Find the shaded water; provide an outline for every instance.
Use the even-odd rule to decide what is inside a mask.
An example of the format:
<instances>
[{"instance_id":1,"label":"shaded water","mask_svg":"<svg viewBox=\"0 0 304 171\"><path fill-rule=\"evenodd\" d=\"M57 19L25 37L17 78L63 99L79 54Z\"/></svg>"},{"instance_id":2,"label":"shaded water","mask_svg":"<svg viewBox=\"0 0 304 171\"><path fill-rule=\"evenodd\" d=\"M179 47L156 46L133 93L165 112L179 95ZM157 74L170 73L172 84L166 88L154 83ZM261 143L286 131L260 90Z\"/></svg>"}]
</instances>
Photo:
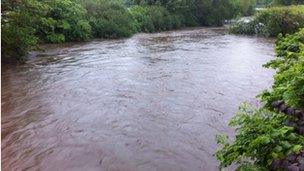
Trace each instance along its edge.
<instances>
[{"instance_id":1,"label":"shaded water","mask_svg":"<svg viewBox=\"0 0 304 171\"><path fill-rule=\"evenodd\" d=\"M167 32L152 34L138 34L131 38L118 40L95 40L87 43L69 44L49 47L47 51L33 58L25 65L14 67L2 67L2 170L121 170L125 171L146 170L204 170L208 171L217 170L218 163L213 155L216 149L215 135L219 133L233 133L227 126L227 121L231 118L241 102L246 101L256 104L255 95L262 90L269 87L272 81L272 71L264 69L261 65L273 57L273 41L268 39L227 35L222 28L202 28L198 29Z\"/></svg>"}]
</instances>

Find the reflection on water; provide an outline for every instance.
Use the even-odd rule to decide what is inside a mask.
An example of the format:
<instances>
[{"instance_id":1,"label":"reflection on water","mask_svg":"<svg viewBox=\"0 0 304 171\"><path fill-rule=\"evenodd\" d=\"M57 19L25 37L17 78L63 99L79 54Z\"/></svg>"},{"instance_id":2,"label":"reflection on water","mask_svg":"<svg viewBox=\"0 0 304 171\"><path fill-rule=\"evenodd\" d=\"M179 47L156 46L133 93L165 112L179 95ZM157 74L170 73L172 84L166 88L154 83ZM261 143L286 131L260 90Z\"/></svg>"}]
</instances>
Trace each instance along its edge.
<instances>
[{"instance_id":1,"label":"reflection on water","mask_svg":"<svg viewBox=\"0 0 304 171\"><path fill-rule=\"evenodd\" d=\"M34 57L25 65L14 67L2 66L2 170L122 170L126 171L143 170L217 170L217 163L213 155L216 149L215 135L222 132L231 134L232 130L227 127L227 123L242 100L256 104L255 95L270 85L272 80L272 72L260 66L273 57L273 41L261 38L226 35L222 28L202 28L200 29L167 32L154 34L140 34L128 39L95 41L85 43L50 46L47 51Z\"/></svg>"}]
</instances>

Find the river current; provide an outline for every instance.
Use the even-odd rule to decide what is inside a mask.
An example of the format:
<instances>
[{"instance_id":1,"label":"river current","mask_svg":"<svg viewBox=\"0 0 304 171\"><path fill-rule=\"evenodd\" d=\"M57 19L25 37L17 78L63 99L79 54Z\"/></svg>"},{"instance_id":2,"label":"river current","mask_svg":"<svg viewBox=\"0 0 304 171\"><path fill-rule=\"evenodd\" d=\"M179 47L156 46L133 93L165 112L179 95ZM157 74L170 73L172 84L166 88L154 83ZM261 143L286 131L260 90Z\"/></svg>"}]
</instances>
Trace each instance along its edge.
<instances>
[{"instance_id":1,"label":"river current","mask_svg":"<svg viewBox=\"0 0 304 171\"><path fill-rule=\"evenodd\" d=\"M192 29L151 34L137 34L131 38L114 40L93 40L89 42L46 46L45 52L36 53L26 64L15 66L2 66L2 94L1 98L2 116L2 170L68 170L143 171L153 170L170 171L217 171L218 163L213 155L217 148L215 134L225 133L232 136L233 130L227 124L242 102L246 101L254 105L259 105L255 95L272 85L272 71L261 66L274 57L274 40L264 38L230 35L225 33L225 28L198 28Z\"/></svg>"}]
</instances>

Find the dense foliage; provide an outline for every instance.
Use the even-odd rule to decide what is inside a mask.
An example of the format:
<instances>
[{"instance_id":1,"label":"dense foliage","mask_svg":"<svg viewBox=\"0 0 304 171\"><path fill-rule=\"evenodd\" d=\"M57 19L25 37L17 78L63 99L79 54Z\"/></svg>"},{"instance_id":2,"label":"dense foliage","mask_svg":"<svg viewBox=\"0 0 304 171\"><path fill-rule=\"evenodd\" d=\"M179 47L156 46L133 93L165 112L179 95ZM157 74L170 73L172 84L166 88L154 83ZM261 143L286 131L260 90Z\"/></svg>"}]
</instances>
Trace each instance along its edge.
<instances>
[{"instance_id":1,"label":"dense foliage","mask_svg":"<svg viewBox=\"0 0 304 171\"><path fill-rule=\"evenodd\" d=\"M238 34L246 34L250 35L257 34L267 36L276 36L281 33L284 34L292 33L296 32L300 28L304 27L304 6L290 6L288 7L273 7L262 10L257 12L254 16L252 20L248 22L246 21L240 21L234 24L230 28L230 32Z\"/></svg>"},{"instance_id":2,"label":"dense foliage","mask_svg":"<svg viewBox=\"0 0 304 171\"><path fill-rule=\"evenodd\" d=\"M197 0L196 3L196 8L194 9L195 15L200 23L204 25L222 25L223 20L232 18L237 14L240 12L240 6L239 1L231 0L230 1L224 0L213 1L211 0Z\"/></svg>"},{"instance_id":3,"label":"dense foliage","mask_svg":"<svg viewBox=\"0 0 304 171\"><path fill-rule=\"evenodd\" d=\"M2 21L1 26L2 38L1 36L2 44L2 48L1 52L3 61L15 59L19 60L24 60L24 55L30 50L36 47L38 43L42 42L51 43L59 43L67 41L80 41L87 40L91 35L91 27L85 19L86 10L82 6L71 0L50 0L46 1L30 0L17 0L15 1L7 0L2 1Z\"/></svg>"},{"instance_id":4,"label":"dense foliage","mask_svg":"<svg viewBox=\"0 0 304 171\"><path fill-rule=\"evenodd\" d=\"M257 0L256 2L258 7L263 7L268 6L273 3L273 0Z\"/></svg>"},{"instance_id":5,"label":"dense foliage","mask_svg":"<svg viewBox=\"0 0 304 171\"><path fill-rule=\"evenodd\" d=\"M103 38L111 38L128 37L132 35L136 31L135 24L130 14L127 9L120 1L96 0L86 0L81 4L86 8L87 12L87 17L89 22L92 27L93 35L94 37Z\"/></svg>"},{"instance_id":6,"label":"dense foliage","mask_svg":"<svg viewBox=\"0 0 304 171\"><path fill-rule=\"evenodd\" d=\"M258 7L273 6L282 6L295 5L299 5L304 3L304 0L256 0L256 3Z\"/></svg>"},{"instance_id":7,"label":"dense foliage","mask_svg":"<svg viewBox=\"0 0 304 171\"><path fill-rule=\"evenodd\" d=\"M182 27L186 25L183 19L183 16L177 14L173 14L169 13L167 9L162 6L150 5L152 6L141 6L135 5L137 6L134 6L129 9L131 14L135 21L136 25L137 31L150 32L160 31L164 30L177 29Z\"/></svg>"},{"instance_id":8,"label":"dense foliage","mask_svg":"<svg viewBox=\"0 0 304 171\"><path fill-rule=\"evenodd\" d=\"M67 41L79 41L86 40L90 38L91 32L91 28L89 24L85 19L86 10L79 4L73 1L69 0L49 0L43 2L47 5L49 9L47 13L46 18L37 29L37 34L42 41L53 43L59 43Z\"/></svg>"},{"instance_id":9,"label":"dense foliage","mask_svg":"<svg viewBox=\"0 0 304 171\"><path fill-rule=\"evenodd\" d=\"M284 36L280 35L276 43L276 50L277 58L269 62L264 66L276 69L276 73L274 77L274 83L272 89L264 92L261 96L262 100L266 105L260 109L254 109L247 105L241 107L239 113L231 120L230 125L236 129L236 135L235 140L231 143L223 136L218 137L218 143L221 144L221 149L217 151L216 155L221 164L220 165L222 168L228 166L235 162L241 164L240 170L246 168L249 170L257 170L253 168L263 168L267 170L274 169L304 169L304 154L303 150L304 146L304 71L304 29L294 34ZM278 112L283 112L291 116L284 115ZM273 106L278 111L273 111ZM248 164L249 160L253 164Z\"/></svg>"},{"instance_id":10,"label":"dense foliage","mask_svg":"<svg viewBox=\"0 0 304 171\"><path fill-rule=\"evenodd\" d=\"M1 26L3 47L1 53L4 60L23 60L27 52L35 48L40 43L60 43L68 41L84 41L94 37L101 38L111 38L128 37L137 32L151 32L181 28L183 27L221 25L227 20L237 16L253 14L255 6L263 4L298 4L303 2L303 0L13 0L3 0L1 4L2 20ZM276 35L281 32L284 34L293 32L297 29L303 26L303 8L289 7L291 8L273 8L263 11L257 13L253 22L247 23L237 23L231 28L232 32L250 34Z\"/></svg>"},{"instance_id":11,"label":"dense foliage","mask_svg":"<svg viewBox=\"0 0 304 171\"><path fill-rule=\"evenodd\" d=\"M255 8L256 7L258 2L255 0L240 0L240 10L241 14L246 15L244 16L249 16L254 14Z\"/></svg>"},{"instance_id":12,"label":"dense foliage","mask_svg":"<svg viewBox=\"0 0 304 171\"><path fill-rule=\"evenodd\" d=\"M277 101L281 100L285 102L289 106L296 107L294 108L304 109L304 29L301 29L300 31L292 35L288 35L284 38L281 34L279 37L276 44L276 50L277 58L271 61L264 66L269 67L276 69L276 74L274 78L274 83L271 90L265 91L262 96L262 100L269 106L273 101Z\"/></svg>"},{"instance_id":13,"label":"dense foliage","mask_svg":"<svg viewBox=\"0 0 304 171\"><path fill-rule=\"evenodd\" d=\"M46 15L47 7L41 3L34 0L13 1L7 0L3 0L1 4L2 19L1 26L1 41L2 43L1 48L1 52L2 60L9 60L13 59L22 60L27 51L31 50L37 45L38 41L38 37L35 35L38 23L39 23L46 18L41 17Z\"/></svg>"},{"instance_id":14,"label":"dense foliage","mask_svg":"<svg viewBox=\"0 0 304 171\"><path fill-rule=\"evenodd\" d=\"M256 109L245 104L246 105L241 106L239 111L231 121L229 126L236 128L236 140L230 144L225 136L218 136L218 143L222 145L222 149L216 152L216 156L221 163L220 167L225 167L235 162L242 164L246 163L249 161L254 161L257 166L268 168L271 166L273 160L280 158L292 153L299 153L304 143L304 136L301 136L295 133L293 128L284 125L288 117L284 115L264 109Z\"/></svg>"},{"instance_id":15,"label":"dense foliage","mask_svg":"<svg viewBox=\"0 0 304 171\"><path fill-rule=\"evenodd\" d=\"M273 0L272 3L274 5L286 5L299 4L303 4L304 2L304 0Z\"/></svg>"},{"instance_id":16,"label":"dense foliage","mask_svg":"<svg viewBox=\"0 0 304 171\"><path fill-rule=\"evenodd\" d=\"M176 22L176 19L180 24L185 26L206 25L222 25L225 19L230 19L234 17L241 12L240 1L238 0L216 0L218 1L210 0L152 0L133 0L130 4L142 5L147 6L159 6L163 7L168 11L169 15L173 16L173 22ZM171 21L170 17L163 21ZM159 8L154 10L159 11ZM240 0L243 1L249 1L247 0Z\"/></svg>"},{"instance_id":17,"label":"dense foliage","mask_svg":"<svg viewBox=\"0 0 304 171\"><path fill-rule=\"evenodd\" d=\"M148 0L131 0L127 1L119 0L13 0L2 0L2 21L1 25L2 31L2 58L4 61L13 59L22 60L28 51L32 50L40 43L60 43L68 41L84 41L94 37L101 38L111 38L128 37L137 32L151 32L174 29L185 27L203 25L222 25L225 19L229 19L243 12L242 5L243 4L245 11L250 4L240 2L249 2L252 0Z\"/></svg>"}]
</instances>

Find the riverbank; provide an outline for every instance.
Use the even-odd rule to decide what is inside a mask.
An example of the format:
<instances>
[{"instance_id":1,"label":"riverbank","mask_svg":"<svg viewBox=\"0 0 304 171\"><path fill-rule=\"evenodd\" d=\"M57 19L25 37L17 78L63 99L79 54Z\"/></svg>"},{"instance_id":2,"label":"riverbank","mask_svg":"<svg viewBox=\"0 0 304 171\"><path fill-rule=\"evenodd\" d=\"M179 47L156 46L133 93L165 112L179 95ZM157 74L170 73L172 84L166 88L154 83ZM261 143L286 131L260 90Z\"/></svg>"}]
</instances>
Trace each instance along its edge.
<instances>
[{"instance_id":1,"label":"riverbank","mask_svg":"<svg viewBox=\"0 0 304 171\"><path fill-rule=\"evenodd\" d=\"M304 77L304 48L304 29L300 29L299 31L293 34L282 36L281 33L276 42L276 58L262 65L267 68L275 69L274 81L271 89L264 90L259 96L263 104L263 107L255 108L249 105L242 105L239 110L229 123L230 126L236 129L236 134L231 142L227 136L218 136L217 138L220 148L216 153L217 159L221 162L220 167L223 168L236 163L239 165L238 170L304 170L303 155L304 142L303 129L304 117L303 113Z\"/></svg>"},{"instance_id":2,"label":"riverbank","mask_svg":"<svg viewBox=\"0 0 304 171\"><path fill-rule=\"evenodd\" d=\"M129 37L138 32L153 32L177 29L185 27L202 26L218 26L222 25L224 20L232 18L240 12L236 2L232 0L221 0L214 2L211 0L199 1L194 4L190 1L178 1L174 2L168 1L131 1L124 3L118 0L106 1L108 0L88 0L84 1L66 0L42 1L34 0L30 1L22 0L17 2L13 1L7 1L3 3L2 17L3 21L1 26L2 30L2 61L14 61L23 62L27 59L23 58L28 52L36 48L36 46L42 43L60 43L76 41L80 42L88 40L91 38L114 38ZM208 13L200 11L208 11Z\"/></svg>"}]
</instances>

